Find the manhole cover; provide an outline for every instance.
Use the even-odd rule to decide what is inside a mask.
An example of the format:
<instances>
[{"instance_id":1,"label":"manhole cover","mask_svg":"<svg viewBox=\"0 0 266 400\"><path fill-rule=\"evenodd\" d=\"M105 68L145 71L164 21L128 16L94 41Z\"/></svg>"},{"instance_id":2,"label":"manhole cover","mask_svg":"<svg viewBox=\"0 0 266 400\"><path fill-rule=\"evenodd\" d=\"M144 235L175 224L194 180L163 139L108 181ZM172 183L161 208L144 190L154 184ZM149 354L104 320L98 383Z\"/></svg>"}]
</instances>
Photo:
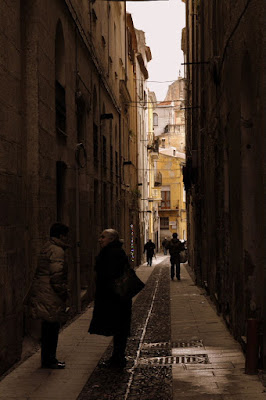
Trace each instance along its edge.
<instances>
[{"instance_id":1,"label":"manhole cover","mask_svg":"<svg viewBox=\"0 0 266 400\"><path fill-rule=\"evenodd\" d=\"M138 362L138 364L145 365L162 365L183 364L205 364L209 363L208 355L206 354L198 354L194 355L187 355L159 357L145 358L140 358Z\"/></svg>"}]
</instances>

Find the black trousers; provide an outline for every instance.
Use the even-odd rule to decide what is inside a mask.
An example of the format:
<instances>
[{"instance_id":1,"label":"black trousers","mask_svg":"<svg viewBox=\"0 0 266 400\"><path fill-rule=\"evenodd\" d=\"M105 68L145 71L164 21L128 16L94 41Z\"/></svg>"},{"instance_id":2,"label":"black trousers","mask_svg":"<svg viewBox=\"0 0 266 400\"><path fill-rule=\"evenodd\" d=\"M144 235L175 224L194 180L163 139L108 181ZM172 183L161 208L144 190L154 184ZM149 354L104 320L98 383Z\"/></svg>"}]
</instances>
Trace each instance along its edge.
<instances>
[{"instance_id":1,"label":"black trousers","mask_svg":"<svg viewBox=\"0 0 266 400\"><path fill-rule=\"evenodd\" d=\"M151 266L152 264L152 262L153 254L151 254L147 253L147 264Z\"/></svg>"},{"instance_id":2,"label":"black trousers","mask_svg":"<svg viewBox=\"0 0 266 400\"><path fill-rule=\"evenodd\" d=\"M175 271L176 273L177 280L178 279L180 279L180 262L175 260L176 261L171 260L171 279L173 279L175 275ZM176 267L176 272L175 269L175 265Z\"/></svg>"},{"instance_id":3,"label":"black trousers","mask_svg":"<svg viewBox=\"0 0 266 400\"><path fill-rule=\"evenodd\" d=\"M41 356L42 364L47 364L56 362L56 351L57 347L60 324L59 322L54 322L42 321L41 334Z\"/></svg>"},{"instance_id":4,"label":"black trousers","mask_svg":"<svg viewBox=\"0 0 266 400\"><path fill-rule=\"evenodd\" d=\"M127 341L127 337L128 337L126 333L122 333L122 332L115 335L114 334L113 341L113 353L112 357L116 358L117 359L123 359L125 356L125 352Z\"/></svg>"}]
</instances>

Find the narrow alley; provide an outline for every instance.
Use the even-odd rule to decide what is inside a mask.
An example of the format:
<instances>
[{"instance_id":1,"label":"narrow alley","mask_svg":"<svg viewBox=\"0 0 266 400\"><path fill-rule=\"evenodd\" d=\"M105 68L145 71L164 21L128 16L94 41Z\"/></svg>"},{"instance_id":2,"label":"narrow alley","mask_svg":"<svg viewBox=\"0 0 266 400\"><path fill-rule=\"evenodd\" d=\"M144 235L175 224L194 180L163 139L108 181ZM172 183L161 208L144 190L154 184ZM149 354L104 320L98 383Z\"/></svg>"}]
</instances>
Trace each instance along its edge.
<instances>
[{"instance_id":1,"label":"narrow alley","mask_svg":"<svg viewBox=\"0 0 266 400\"><path fill-rule=\"evenodd\" d=\"M144 264L138 267L137 274L146 284L145 289L134 299L132 329L127 348L127 367L121 370L107 368L103 362L110 356L112 343L110 338L87 334L93 308L92 304L59 334L58 355L67 362L65 370L52 370L42 369L40 363L40 350L23 362L18 363L9 373L3 376L0 382L0 400L7 400L127 400L195 400L262 400L266 398L265 389L257 375L245 375L245 359L239 344L230 334L222 318L218 315L205 290L196 286L193 279L193 274L188 264L181 264L181 281L170 280L169 256L158 254L151 268Z\"/></svg>"}]
</instances>

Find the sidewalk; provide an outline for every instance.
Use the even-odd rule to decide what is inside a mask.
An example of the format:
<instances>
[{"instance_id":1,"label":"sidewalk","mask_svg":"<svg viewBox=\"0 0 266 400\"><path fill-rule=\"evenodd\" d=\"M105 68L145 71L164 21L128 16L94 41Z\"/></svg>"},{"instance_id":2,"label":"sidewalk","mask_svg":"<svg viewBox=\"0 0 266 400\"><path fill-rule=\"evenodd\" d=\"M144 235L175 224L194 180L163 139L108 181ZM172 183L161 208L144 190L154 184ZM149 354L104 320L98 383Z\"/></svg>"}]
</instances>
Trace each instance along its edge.
<instances>
[{"instance_id":1,"label":"sidewalk","mask_svg":"<svg viewBox=\"0 0 266 400\"><path fill-rule=\"evenodd\" d=\"M207 355L211 363L205 364L172 364L173 382L173 400L261 400L266 399L266 394L262 385L257 376L249 376L244 374L244 357L239 345L228 332L224 324L207 297L204 290L195 286L185 266L181 265L181 281L170 281L171 309L171 334L173 346L172 356L193 355ZM87 332L92 314L92 306L59 334L58 358L66 361L66 370L46 370L40 368L40 351L19 365L0 382L0 400L75 400L78 396L112 339L95 335L91 335ZM152 267L147 267L146 263L138 268L137 273L144 282L148 279L155 265L163 261L169 264L169 256L157 255ZM193 340L201 342L201 347L193 347ZM181 342L187 342L187 347L181 348L177 346Z\"/></svg>"},{"instance_id":2,"label":"sidewalk","mask_svg":"<svg viewBox=\"0 0 266 400\"><path fill-rule=\"evenodd\" d=\"M16 368L0 382L0 400L76 400L83 387L113 338L87 334L92 314L93 308L89 307L82 315L60 333L59 338L57 354L59 359L66 361L66 368L63 370L49 370L40 368L40 350ZM146 263L140 266L137 271L138 275L145 283L149 277L154 266L163 260L164 256L157 255L157 259L154 259L153 267L147 267Z\"/></svg>"},{"instance_id":3,"label":"sidewalk","mask_svg":"<svg viewBox=\"0 0 266 400\"><path fill-rule=\"evenodd\" d=\"M201 340L204 346L196 348L172 348L172 355L191 354L207 354L210 364L173 364L172 368L173 378L173 400L266 400L266 391L257 375L245 375L245 359L240 346L229 333L222 318L217 315L214 305L210 301L204 289L195 286L188 272L188 268L181 264L181 281L170 282L171 302L171 318L172 342L177 343L181 341Z\"/></svg>"}]
</instances>

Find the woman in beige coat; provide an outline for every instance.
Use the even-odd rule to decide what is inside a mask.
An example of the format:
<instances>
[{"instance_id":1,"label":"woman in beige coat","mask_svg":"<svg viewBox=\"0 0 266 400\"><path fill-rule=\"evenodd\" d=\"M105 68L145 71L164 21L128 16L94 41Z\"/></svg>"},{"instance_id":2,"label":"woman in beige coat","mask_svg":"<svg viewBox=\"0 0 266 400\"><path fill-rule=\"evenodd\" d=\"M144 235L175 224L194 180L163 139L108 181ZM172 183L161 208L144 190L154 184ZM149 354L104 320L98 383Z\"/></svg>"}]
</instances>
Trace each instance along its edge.
<instances>
[{"instance_id":1,"label":"woman in beige coat","mask_svg":"<svg viewBox=\"0 0 266 400\"><path fill-rule=\"evenodd\" d=\"M66 320L66 301L68 296L67 279L67 265L65 259L65 250L69 247L67 243L67 239L69 228L61 223L54 223L50 229L50 240L44 245L39 257L38 264L31 290L28 303L31 315L35 319L42 319L41 346L41 359L43 368L61 369L65 367L65 363L57 360L56 355L56 351L59 333L60 323Z\"/></svg>"}]
</instances>

